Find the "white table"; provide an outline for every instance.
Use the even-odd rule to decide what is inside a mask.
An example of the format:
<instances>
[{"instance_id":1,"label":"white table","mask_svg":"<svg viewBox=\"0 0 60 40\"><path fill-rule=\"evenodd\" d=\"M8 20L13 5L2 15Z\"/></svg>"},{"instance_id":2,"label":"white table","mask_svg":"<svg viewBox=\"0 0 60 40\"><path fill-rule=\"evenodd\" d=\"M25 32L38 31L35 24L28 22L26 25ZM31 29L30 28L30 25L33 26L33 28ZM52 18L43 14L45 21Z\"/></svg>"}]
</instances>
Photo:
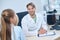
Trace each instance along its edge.
<instances>
[{"instance_id":1,"label":"white table","mask_svg":"<svg viewBox=\"0 0 60 40\"><path fill-rule=\"evenodd\" d=\"M39 37L33 36L27 37L26 36L27 40L53 40L59 37L60 37L60 31L56 31L55 29L56 35L50 36Z\"/></svg>"}]
</instances>

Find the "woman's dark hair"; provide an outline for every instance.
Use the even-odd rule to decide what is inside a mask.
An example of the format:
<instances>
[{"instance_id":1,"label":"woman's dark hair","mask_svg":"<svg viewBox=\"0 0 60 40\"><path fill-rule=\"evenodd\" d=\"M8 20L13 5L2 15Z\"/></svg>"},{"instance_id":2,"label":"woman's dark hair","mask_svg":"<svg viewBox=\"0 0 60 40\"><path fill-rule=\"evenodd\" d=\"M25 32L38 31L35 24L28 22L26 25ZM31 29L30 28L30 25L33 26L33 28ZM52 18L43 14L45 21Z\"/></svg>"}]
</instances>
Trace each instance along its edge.
<instances>
[{"instance_id":1,"label":"woman's dark hair","mask_svg":"<svg viewBox=\"0 0 60 40\"><path fill-rule=\"evenodd\" d=\"M34 9L35 7L35 5L31 2L26 5L27 9L29 5L30 6L31 5Z\"/></svg>"},{"instance_id":2,"label":"woman's dark hair","mask_svg":"<svg viewBox=\"0 0 60 40\"><path fill-rule=\"evenodd\" d=\"M13 10L11 9L7 9L3 10L1 15L2 17L1 18L2 30L1 29L2 38L0 39L5 40L11 40L11 28L10 24L11 24L10 22L10 18L13 18L15 14Z\"/></svg>"}]
</instances>

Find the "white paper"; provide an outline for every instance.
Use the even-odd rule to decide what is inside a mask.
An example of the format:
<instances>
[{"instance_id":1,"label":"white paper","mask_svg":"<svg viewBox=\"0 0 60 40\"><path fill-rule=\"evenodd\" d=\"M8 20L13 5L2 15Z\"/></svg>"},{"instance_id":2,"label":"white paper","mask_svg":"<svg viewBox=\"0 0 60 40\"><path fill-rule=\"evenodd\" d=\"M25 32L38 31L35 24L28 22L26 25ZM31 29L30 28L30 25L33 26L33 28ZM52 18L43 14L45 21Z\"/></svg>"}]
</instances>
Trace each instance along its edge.
<instances>
[{"instance_id":1,"label":"white paper","mask_svg":"<svg viewBox=\"0 0 60 40\"><path fill-rule=\"evenodd\" d=\"M48 32L44 34L39 34L39 37L46 36L50 36L55 35L55 32Z\"/></svg>"}]
</instances>

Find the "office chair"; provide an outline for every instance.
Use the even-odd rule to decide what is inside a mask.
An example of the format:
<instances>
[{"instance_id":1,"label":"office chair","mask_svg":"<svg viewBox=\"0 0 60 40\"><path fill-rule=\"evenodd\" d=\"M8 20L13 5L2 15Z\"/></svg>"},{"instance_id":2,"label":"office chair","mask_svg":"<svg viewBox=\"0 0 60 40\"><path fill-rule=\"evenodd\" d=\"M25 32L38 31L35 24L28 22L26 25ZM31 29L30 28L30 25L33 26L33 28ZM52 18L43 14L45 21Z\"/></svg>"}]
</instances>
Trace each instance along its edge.
<instances>
[{"instance_id":1,"label":"office chair","mask_svg":"<svg viewBox=\"0 0 60 40\"><path fill-rule=\"evenodd\" d=\"M21 21L24 16L28 14L28 12L26 11L22 12L17 13L17 15L19 19L18 27L19 26L21 26Z\"/></svg>"}]
</instances>

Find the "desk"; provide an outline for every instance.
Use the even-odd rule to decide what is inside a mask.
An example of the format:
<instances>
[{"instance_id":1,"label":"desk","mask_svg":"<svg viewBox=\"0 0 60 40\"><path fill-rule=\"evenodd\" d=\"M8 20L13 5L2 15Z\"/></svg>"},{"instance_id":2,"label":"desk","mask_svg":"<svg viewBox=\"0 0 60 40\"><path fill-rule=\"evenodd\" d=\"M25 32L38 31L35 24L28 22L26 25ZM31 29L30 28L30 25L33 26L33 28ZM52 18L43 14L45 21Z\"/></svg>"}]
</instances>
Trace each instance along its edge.
<instances>
[{"instance_id":1,"label":"desk","mask_svg":"<svg viewBox=\"0 0 60 40\"><path fill-rule=\"evenodd\" d=\"M60 30L56 31L58 30L48 30L51 31L55 31L56 35L50 36L38 37L34 36L26 37L27 40L53 40L57 38L58 37L60 37ZM49 29L51 27L50 25Z\"/></svg>"},{"instance_id":2,"label":"desk","mask_svg":"<svg viewBox=\"0 0 60 40\"><path fill-rule=\"evenodd\" d=\"M50 36L38 37L35 36L27 37L26 36L27 40L53 40L57 38L58 37L60 37L60 31L56 31L55 29L56 35Z\"/></svg>"}]
</instances>

